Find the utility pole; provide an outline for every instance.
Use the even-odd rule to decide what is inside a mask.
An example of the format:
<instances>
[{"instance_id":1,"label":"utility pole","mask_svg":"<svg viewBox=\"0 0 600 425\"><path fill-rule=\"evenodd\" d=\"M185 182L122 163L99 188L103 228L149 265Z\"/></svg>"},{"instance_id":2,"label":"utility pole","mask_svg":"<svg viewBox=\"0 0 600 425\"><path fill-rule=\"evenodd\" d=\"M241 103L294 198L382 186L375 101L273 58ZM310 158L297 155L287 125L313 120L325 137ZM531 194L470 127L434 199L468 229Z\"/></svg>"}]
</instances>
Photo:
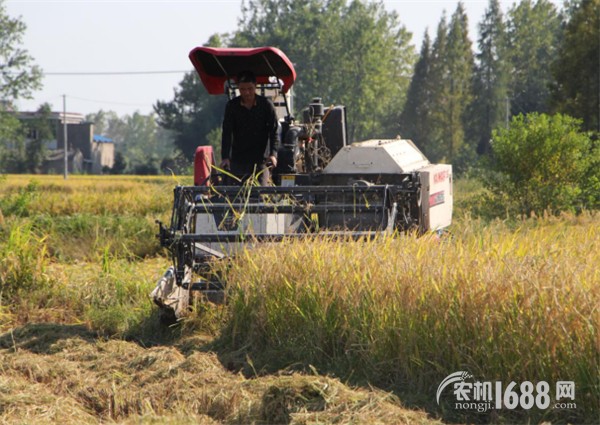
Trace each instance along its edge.
<instances>
[{"instance_id":1,"label":"utility pole","mask_svg":"<svg viewBox=\"0 0 600 425\"><path fill-rule=\"evenodd\" d=\"M66 102L66 95L63 95L63 128L64 150L64 179L66 180L68 177L68 140L67 125Z\"/></svg>"},{"instance_id":2,"label":"utility pole","mask_svg":"<svg viewBox=\"0 0 600 425\"><path fill-rule=\"evenodd\" d=\"M509 98L507 95L505 98L505 126L508 130L509 126L509 121L510 109Z\"/></svg>"}]
</instances>

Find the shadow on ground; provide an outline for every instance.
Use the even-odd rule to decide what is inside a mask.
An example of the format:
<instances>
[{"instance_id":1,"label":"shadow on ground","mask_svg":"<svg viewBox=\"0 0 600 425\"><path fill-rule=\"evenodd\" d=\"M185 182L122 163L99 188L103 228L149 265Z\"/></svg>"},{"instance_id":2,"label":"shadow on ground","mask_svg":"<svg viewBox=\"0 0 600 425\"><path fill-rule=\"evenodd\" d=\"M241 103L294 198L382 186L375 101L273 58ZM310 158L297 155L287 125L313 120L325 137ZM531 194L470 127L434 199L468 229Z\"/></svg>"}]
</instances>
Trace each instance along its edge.
<instances>
[{"instance_id":1,"label":"shadow on ground","mask_svg":"<svg viewBox=\"0 0 600 425\"><path fill-rule=\"evenodd\" d=\"M55 350L54 346L58 342L62 340L77 338L88 342L92 342L98 339L98 334L89 330L86 326L75 324L31 323L23 326L6 332L0 336L0 349L16 350L26 350L36 354L54 354Z\"/></svg>"}]
</instances>

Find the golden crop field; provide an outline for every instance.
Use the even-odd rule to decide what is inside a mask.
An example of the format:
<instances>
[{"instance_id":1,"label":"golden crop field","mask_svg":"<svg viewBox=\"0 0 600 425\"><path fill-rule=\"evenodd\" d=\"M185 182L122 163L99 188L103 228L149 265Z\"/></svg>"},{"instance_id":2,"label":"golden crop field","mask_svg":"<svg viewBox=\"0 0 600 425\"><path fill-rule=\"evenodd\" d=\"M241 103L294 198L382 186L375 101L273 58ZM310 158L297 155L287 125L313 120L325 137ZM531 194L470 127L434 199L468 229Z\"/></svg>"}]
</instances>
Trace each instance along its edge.
<instances>
[{"instance_id":1,"label":"golden crop field","mask_svg":"<svg viewBox=\"0 0 600 425\"><path fill-rule=\"evenodd\" d=\"M458 207L451 230L445 237L402 235L368 241L321 239L265 244L214 266L228 284L227 305L199 304L177 328L162 327L148 295L170 262L156 240L156 220L169 221L174 185L191 183L190 177L109 177L0 176L0 359L0 423L438 423L444 421L495 423L594 423L600 410L600 336L600 215L588 214L491 221L470 217L461 187L472 187L472 182L458 183L455 190ZM509 382L574 381L576 408L491 410L482 413L456 411L448 400L436 404L436 389L445 377L456 371L468 371L481 380Z\"/></svg>"}]
</instances>

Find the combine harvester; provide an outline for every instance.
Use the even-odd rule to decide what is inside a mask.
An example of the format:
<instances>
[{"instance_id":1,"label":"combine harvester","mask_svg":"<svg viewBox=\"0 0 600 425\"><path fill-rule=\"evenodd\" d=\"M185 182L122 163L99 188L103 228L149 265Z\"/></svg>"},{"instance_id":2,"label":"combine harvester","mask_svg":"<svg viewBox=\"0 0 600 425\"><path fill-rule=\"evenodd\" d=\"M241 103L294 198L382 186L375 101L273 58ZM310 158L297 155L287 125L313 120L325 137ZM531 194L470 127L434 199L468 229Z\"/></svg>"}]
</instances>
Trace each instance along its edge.
<instances>
[{"instance_id":1,"label":"combine harvester","mask_svg":"<svg viewBox=\"0 0 600 425\"><path fill-rule=\"evenodd\" d=\"M347 140L345 106L325 107L317 97L302 111L303 119L299 122L292 117L291 88L297 76L292 64L283 52L273 47L243 49L198 47L191 51L189 57L209 94L218 95L226 93L230 99L237 95L234 77L243 70L252 70L257 78L257 92L272 98L280 121L282 134L277 167L272 170L274 185L267 187L252 185L225 185L226 177L213 167L214 159L211 146L199 146L195 155L194 186L176 186L170 226L159 223L160 244L171 253L173 264L159 281L151 296L160 309L163 320L170 322L185 316L193 293L203 293L210 301L222 298L224 288L218 280L205 278L211 261L231 256L244 247L254 245L263 241L274 242L284 239L318 235L347 238L368 238L377 235L415 230L421 233L442 230L451 224L453 199L451 165L430 163L412 141L400 139L374 139L349 144Z\"/></svg>"}]
</instances>

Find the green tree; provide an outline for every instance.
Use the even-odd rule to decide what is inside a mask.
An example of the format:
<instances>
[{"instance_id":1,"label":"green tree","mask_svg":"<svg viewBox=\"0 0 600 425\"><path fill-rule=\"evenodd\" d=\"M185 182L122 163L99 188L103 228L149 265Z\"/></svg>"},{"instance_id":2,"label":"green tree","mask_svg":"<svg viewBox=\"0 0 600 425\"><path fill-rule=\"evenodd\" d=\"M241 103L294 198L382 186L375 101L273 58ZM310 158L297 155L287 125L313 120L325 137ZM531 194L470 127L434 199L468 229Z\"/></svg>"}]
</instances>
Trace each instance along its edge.
<instances>
[{"instance_id":1,"label":"green tree","mask_svg":"<svg viewBox=\"0 0 600 425\"><path fill-rule=\"evenodd\" d=\"M132 173L138 175L156 175L160 173L160 162L159 158L155 155L148 155L143 162L139 163L133 165L132 169Z\"/></svg>"},{"instance_id":2,"label":"green tree","mask_svg":"<svg viewBox=\"0 0 600 425\"><path fill-rule=\"evenodd\" d=\"M94 123L94 132L109 137L114 141L116 149L122 150L122 144L124 139L126 126L124 118L119 117L117 113L113 111L107 111L101 110L96 113L86 115L86 120Z\"/></svg>"},{"instance_id":3,"label":"green tree","mask_svg":"<svg viewBox=\"0 0 600 425\"><path fill-rule=\"evenodd\" d=\"M506 41L506 32L502 14L500 7L499 0L490 0L482 21L479 26L478 52L476 56L476 65L474 74L473 87L474 100L470 106L468 116L468 137L477 148L477 152L481 154L490 152L491 131L506 121L506 104L508 93L508 84L509 80Z\"/></svg>"},{"instance_id":4,"label":"green tree","mask_svg":"<svg viewBox=\"0 0 600 425\"><path fill-rule=\"evenodd\" d=\"M435 89L431 79L431 60L432 50L430 38L426 30L423 40L419 58L415 66L414 71L408 91L407 98L404 108L400 117L400 132L402 137L412 139L428 157L431 150L432 131L431 130L431 113L433 94Z\"/></svg>"},{"instance_id":5,"label":"green tree","mask_svg":"<svg viewBox=\"0 0 600 425\"><path fill-rule=\"evenodd\" d=\"M414 57L413 47L409 46L410 34L401 26L395 13L387 13L381 3L369 3L354 1L349 4L344 0L253 0L242 3L242 15L237 33L225 36L213 36L206 45L220 48L223 43L238 47L275 46L287 53L294 65L298 76L294 88L295 105L302 109L317 95L327 104L343 104L347 106L350 140L368 137L392 137L398 134L398 120L409 82L409 76ZM197 75L193 72L185 75L175 92L174 100L167 102L158 101L155 107L159 124L175 133L175 145L190 159L198 145L212 144L217 151L220 143L217 139L226 100L225 96L208 96Z\"/></svg>"},{"instance_id":6,"label":"green tree","mask_svg":"<svg viewBox=\"0 0 600 425\"><path fill-rule=\"evenodd\" d=\"M174 174L176 175L193 174L193 163L187 158L182 155L178 150L171 155L163 158L160 164L160 171L165 174ZM214 158L217 158L216 153Z\"/></svg>"},{"instance_id":7,"label":"green tree","mask_svg":"<svg viewBox=\"0 0 600 425\"><path fill-rule=\"evenodd\" d=\"M9 126L3 128L4 134L8 134L7 138L0 142L0 146L4 146L5 150L4 154L0 156L0 171L4 169L5 171L15 173L40 173L42 170L42 166L46 158L46 144L51 141L56 139L55 129L51 124L51 106L46 102L39 107L34 117L20 122L17 114L11 113L7 114L4 118L4 124Z\"/></svg>"},{"instance_id":8,"label":"green tree","mask_svg":"<svg viewBox=\"0 0 600 425\"><path fill-rule=\"evenodd\" d=\"M552 75L552 65L557 53L560 33L560 20L556 7L547 0L538 0L534 3L530 0L522 0L519 4L512 7L508 13L507 29L508 37L508 46L510 54L510 73L512 77L509 89L512 115L533 112L549 112L550 88L554 79Z\"/></svg>"},{"instance_id":9,"label":"green tree","mask_svg":"<svg viewBox=\"0 0 600 425\"><path fill-rule=\"evenodd\" d=\"M13 113L0 112L0 173L23 173L27 171L25 166L26 154L26 148L25 137L22 126L19 121Z\"/></svg>"},{"instance_id":10,"label":"green tree","mask_svg":"<svg viewBox=\"0 0 600 425\"><path fill-rule=\"evenodd\" d=\"M558 114L553 116L535 113L526 116L518 115L513 118L508 129L502 128L493 132L492 150L493 160L489 162L493 173L489 175L486 182L489 189L503 206L521 214L540 213L547 210L553 213L581 208L600 208L600 148L594 147L588 134L581 132L580 127L581 121L568 116Z\"/></svg>"},{"instance_id":11,"label":"green tree","mask_svg":"<svg viewBox=\"0 0 600 425\"><path fill-rule=\"evenodd\" d=\"M398 121L408 87L412 65L415 59L414 49L409 45L410 35L400 23L397 14L388 12L381 2L369 3L356 0L348 3L344 0L287 0L281 1L267 0L245 1L239 32L232 38L236 45L249 46L274 45L285 51L295 66L298 76L294 90L297 107L305 107L314 96L321 96L326 104L333 103L347 105L350 141L373 137L395 136L399 132Z\"/></svg>"},{"instance_id":12,"label":"green tree","mask_svg":"<svg viewBox=\"0 0 600 425\"><path fill-rule=\"evenodd\" d=\"M430 74L430 84L436 88L432 92L430 108L430 128L431 140L427 143L425 152L429 159L436 162L443 158L445 154L443 139L444 135L443 130L443 124L444 112L448 108L447 97L447 88L445 82L448 78L448 70L446 56L448 39L448 24L445 10L437 26L436 36L432 45L429 76Z\"/></svg>"},{"instance_id":13,"label":"green tree","mask_svg":"<svg viewBox=\"0 0 600 425\"><path fill-rule=\"evenodd\" d=\"M567 17L562 44L558 50L558 57L552 68L556 82L553 92L553 105L555 110L574 116L583 120L583 128L600 132L600 0L581 0L575 2L567 11Z\"/></svg>"},{"instance_id":14,"label":"green tree","mask_svg":"<svg viewBox=\"0 0 600 425\"><path fill-rule=\"evenodd\" d=\"M127 161L123 154L120 152L116 152L115 154L114 163L112 168L110 171L111 174L124 174L127 168Z\"/></svg>"},{"instance_id":15,"label":"green tree","mask_svg":"<svg viewBox=\"0 0 600 425\"><path fill-rule=\"evenodd\" d=\"M334 75L325 75L324 70L332 60L336 61L335 53L339 50L340 37L336 34L341 28L341 16L346 2L342 0L323 1L319 0L251 0L247 2L243 0L242 5L242 17L239 23L240 28L233 37L232 45L252 47L267 45L277 46L288 55L297 72L297 79L294 86L295 103L301 108L307 105L313 97L320 96L327 102L340 102L340 98L335 98L335 90L330 88L328 83L339 76L337 70L333 70Z\"/></svg>"},{"instance_id":16,"label":"green tree","mask_svg":"<svg viewBox=\"0 0 600 425\"><path fill-rule=\"evenodd\" d=\"M33 173L37 173L41 172L41 168L46 158L46 142L56 139L55 132L50 122L51 111L51 107L47 102L39 107L35 118L23 124L23 127L30 137L26 144L25 151L25 157L24 161L27 172Z\"/></svg>"},{"instance_id":17,"label":"green tree","mask_svg":"<svg viewBox=\"0 0 600 425\"><path fill-rule=\"evenodd\" d=\"M33 64L33 60L26 50L21 47L22 40L27 26L18 18L12 18L7 15L4 5L4 0L0 0L0 169L14 169L14 160L24 156L25 144L19 121L13 116L13 102L19 98L30 98L32 91L41 87L41 70Z\"/></svg>"},{"instance_id":18,"label":"green tree","mask_svg":"<svg viewBox=\"0 0 600 425\"><path fill-rule=\"evenodd\" d=\"M131 165L135 166L139 164L147 164L150 157L154 156L160 158L170 155L173 150L173 145L168 139L159 137L161 129L158 125L154 114L143 115L136 112L123 118L124 124L123 131L122 150L123 154L127 157Z\"/></svg>"},{"instance_id":19,"label":"green tree","mask_svg":"<svg viewBox=\"0 0 600 425\"><path fill-rule=\"evenodd\" d=\"M106 112L101 110L97 113L86 115L87 120L94 122L95 132L112 138L115 144L115 150L123 156L124 162L118 165L120 169L124 163L128 165L127 171L134 172L137 166L142 167L146 174L157 168L158 158L164 158L172 155L174 149L172 136L169 131L160 127L154 114L143 115L138 112L120 117L113 111Z\"/></svg>"},{"instance_id":20,"label":"green tree","mask_svg":"<svg viewBox=\"0 0 600 425\"><path fill-rule=\"evenodd\" d=\"M175 98L171 101L159 101L153 106L158 117L156 122L165 129L172 131L176 148L191 162L196 149L200 145L209 145L209 135L215 128L220 127L225 106L226 96L212 96L207 93L195 71L186 74L175 91Z\"/></svg>"},{"instance_id":21,"label":"green tree","mask_svg":"<svg viewBox=\"0 0 600 425\"><path fill-rule=\"evenodd\" d=\"M16 99L21 98L31 98L31 92L41 87L41 80L42 74L40 68L33 64L33 59L26 50L21 47L23 36L26 30L26 25L18 18L12 18L7 15L4 5L4 0L0 0L0 100L2 104L11 103Z\"/></svg>"},{"instance_id":22,"label":"green tree","mask_svg":"<svg viewBox=\"0 0 600 425\"><path fill-rule=\"evenodd\" d=\"M92 113L85 116L85 120L94 123L94 133L109 136L108 127L109 126L108 122L111 117L118 119L116 112L100 110L96 113Z\"/></svg>"},{"instance_id":23,"label":"green tree","mask_svg":"<svg viewBox=\"0 0 600 425\"><path fill-rule=\"evenodd\" d=\"M448 45L449 85L450 103L447 118L448 127L447 140L447 151L448 157L452 162L460 155L466 155L470 157L473 150L465 144L465 113L467 105L472 101L472 78L474 67L474 60L471 41L468 34L468 19L463 4L459 2L456 10L451 19L448 37Z\"/></svg>"},{"instance_id":24,"label":"green tree","mask_svg":"<svg viewBox=\"0 0 600 425\"><path fill-rule=\"evenodd\" d=\"M0 103L0 173L7 172L21 172L14 170L14 164L15 158L24 158L25 154L24 149L21 155L17 151L20 147L25 148L25 140L21 124L14 113L12 108L8 108L6 104Z\"/></svg>"},{"instance_id":25,"label":"green tree","mask_svg":"<svg viewBox=\"0 0 600 425\"><path fill-rule=\"evenodd\" d=\"M339 77L329 83L339 92L334 98L347 106L351 141L377 137L396 137L399 133L398 121L406 99L415 53L410 41L411 36L400 23L397 15L386 11L382 3L368 3L353 1L347 8L343 17L337 54L342 62L333 60L324 71L327 74L337 71Z\"/></svg>"},{"instance_id":26,"label":"green tree","mask_svg":"<svg viewBox=\"0 0 600 425\"><path fill-rule=\"evenodd\" d=\"M466 108L472 100L472 80L474 61L470 40L468 34L468 19L463 6L460 1L447 28L445 15L440 22L435 42L433 46L432 63L432 83L436 85L432 108L432 116L436 148L432 159L456 163L457 158L471 157L471 147L465 144L465 130ZM466 164L457 164L459 167Z\"/></svg>"}]
</instances>

